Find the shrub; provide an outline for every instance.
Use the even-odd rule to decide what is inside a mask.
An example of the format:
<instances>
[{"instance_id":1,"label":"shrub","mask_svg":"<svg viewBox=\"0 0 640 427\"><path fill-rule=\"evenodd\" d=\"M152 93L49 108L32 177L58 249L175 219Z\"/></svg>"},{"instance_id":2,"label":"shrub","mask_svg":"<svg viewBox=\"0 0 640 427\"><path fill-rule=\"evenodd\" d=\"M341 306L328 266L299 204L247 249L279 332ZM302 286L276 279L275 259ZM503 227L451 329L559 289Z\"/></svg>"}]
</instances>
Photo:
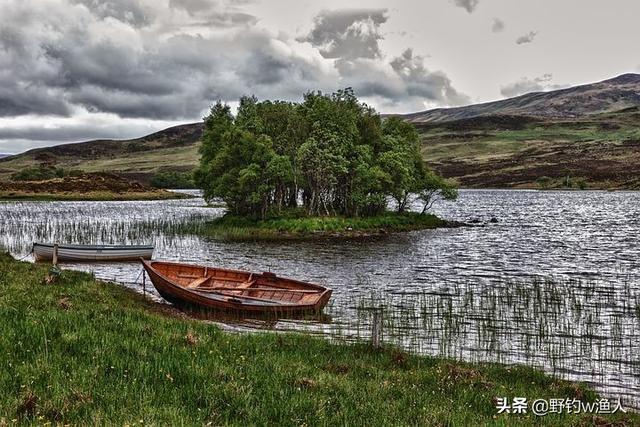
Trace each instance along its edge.
<instances>
[{"instance_id":1,"label":"shrub","mask_svg":"<svg viewBox=\"0 0 640 427\"><path fill-rule=\"evenodd\" d=\"M156 174L150 179L150 184L155 187L160 188L187 189L196 188L193 178L193 174L189 172L161 172Z\"/></svg>"}]
</instances>

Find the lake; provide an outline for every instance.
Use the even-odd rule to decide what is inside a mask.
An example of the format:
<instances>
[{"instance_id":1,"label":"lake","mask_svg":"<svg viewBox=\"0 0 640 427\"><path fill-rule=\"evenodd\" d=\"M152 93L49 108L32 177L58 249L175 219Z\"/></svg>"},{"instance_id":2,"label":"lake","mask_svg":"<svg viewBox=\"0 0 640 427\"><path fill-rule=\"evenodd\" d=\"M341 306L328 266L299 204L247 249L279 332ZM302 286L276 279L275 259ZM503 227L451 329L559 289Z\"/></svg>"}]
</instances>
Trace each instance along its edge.
<instances>
[{"instance_id":1,"label":"lake","mask_svg":"<svg viewBox=\"0 0 640 427\"><path fill-rule=\"evenodd\" d=\"M478 223L471 227L419 231L370 238L285 242L225 242L178 233L181 223L201 221L223 214L222 208L208 208L200 198L182 200L131 202L0 202L0 244L18 258L28 259L32 241L53 241L69 243L152 243L157 247L153 257L256 271L268 271L334 287L333 299L325 311L330 319L268 322L216 319L220 323L234 329L266 328L304 330L341 339L366 339L370 330L370 308L384 306L384 339L415 352L472 361L495 361L508 364L521 363L537 367L564 378L587 382L611 397L622 396L625 407L640 407L640 281L639 272L640 192L550 192L506 190L463 190L457 203L441 202L434 207L434 212L447 219ZM97 265L67 265L63 267L92 271L101 279L111 280L142 292L141 266L135 262ZM150 297L161 299L148 287Z\"/></svg>"}]
</instances>

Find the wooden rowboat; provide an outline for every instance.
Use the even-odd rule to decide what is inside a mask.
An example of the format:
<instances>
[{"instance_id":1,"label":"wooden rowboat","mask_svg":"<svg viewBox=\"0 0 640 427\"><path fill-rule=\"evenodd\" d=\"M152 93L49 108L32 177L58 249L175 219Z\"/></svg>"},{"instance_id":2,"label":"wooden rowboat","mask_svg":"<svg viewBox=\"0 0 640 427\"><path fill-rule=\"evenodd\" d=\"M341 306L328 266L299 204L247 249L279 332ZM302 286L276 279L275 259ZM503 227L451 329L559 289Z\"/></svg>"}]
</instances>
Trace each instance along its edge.
<instances>
[{"instance_id":1,"label":"wooden rowboat","mask_svg":"<svg viewBox=\"0 0 640 427\"><path fill-rule=\"evenodd\" d=\"M323 286L280 277L272 273L253 273L242 271L178 263L142 260L142 263L154 286L163 298L174 304L200 307L209 309L258 315L267 314L273 315L312 312L319 313L331 297L332 290Z\"/></svg>"},{"instance_id":2,"label":"wooden rowboat","mask_svg":"<svg viewBox=\"0 0 640 427\"><path fill-rule=\"evenodd\" d=\"M57 257L58 261L84 262L91 261L125 261L138 260L141 258L150 259L153 253L154 247L146 245L73 245L62 244L57 245L58 249ZM55 244L41 243L33 243L33 251L36 261L49 261L53 259L54 248Z\"/></svg>"}]
</instances>

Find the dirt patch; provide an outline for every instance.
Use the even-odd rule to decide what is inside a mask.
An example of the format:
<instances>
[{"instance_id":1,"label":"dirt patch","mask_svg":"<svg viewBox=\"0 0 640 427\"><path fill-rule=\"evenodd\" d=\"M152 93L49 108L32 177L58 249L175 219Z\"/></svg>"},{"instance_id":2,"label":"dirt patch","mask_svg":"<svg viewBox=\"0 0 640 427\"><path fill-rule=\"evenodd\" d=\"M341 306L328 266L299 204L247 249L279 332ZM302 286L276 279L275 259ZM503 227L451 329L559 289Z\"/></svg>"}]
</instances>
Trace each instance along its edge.
<instances>
[{"instance_id":1,"label":"dirt patch","mask_svg":"<svg viewBox=\"0 0 640 427\"><path fill-rule=\"evenodd\" d=\"M628 182L635 182L640 174L640 146L632 142L621 144L609 144L605 143L589 144L567 144L528 150L503 159L486 162L470 162L455 160L444 160L431 166L445 177L455 179L464 187L478 188L487 187L514 187L525 186L538 187L536 181L542 177L561 179L568 177L584 179L590 187L617 188L629 188Z\"/></svg>"},{"instance_id":2,"label":"dirt patch","mask_svg":"<svg viewBox=\"0 0 640 427\"><path fill-rule=\"evenodd\" d=\"M25 198L29 199L34 198L68 200L147 200L181 198L189 196L154 188L133 180L111 173L97 172L37 181L0 181L0 198L15 199Z\"/></svg>"},{"instance_id":3,"label":"dirt patch","mask_svg":"<svg viewBox=\"0 0 640 427\"><path fill-rule=\"evenodd\" d=\"M151 187L145 186L135 181L131 181L114 174L108 173L92 173L75 176L70 176L40 181L32 181L0 182L0 191L11 191L33 193L47 193L51 194L60 193L84 193L100 191L115 192L113 193L141 192L154 191Z\"/></svg>"}]
</instances>

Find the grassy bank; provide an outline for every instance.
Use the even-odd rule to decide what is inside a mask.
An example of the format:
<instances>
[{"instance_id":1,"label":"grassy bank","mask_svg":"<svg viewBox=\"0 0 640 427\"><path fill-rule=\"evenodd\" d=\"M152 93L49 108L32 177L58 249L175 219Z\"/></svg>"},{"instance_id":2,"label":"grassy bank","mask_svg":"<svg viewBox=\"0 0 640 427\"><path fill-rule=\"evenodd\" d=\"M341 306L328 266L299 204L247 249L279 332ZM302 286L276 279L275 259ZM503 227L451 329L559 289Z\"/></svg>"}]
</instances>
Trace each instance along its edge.
<instances>
[{"instance_id":1,"label":"grassy bank","mask_svg":"<svg viewBox=\"0 0 640 427\"><path fill-rule=\"evenodd\" d=\"M155 191L118 193L112 192L67 192L45 193L15 192L4 192L0 191L0 201L5 200L50 201L133 201L178 199L192 197L185 194L161 190L153 190Z\"/></svg>"},{"instance_id":2,"label":"grassy bank","mask_svg":"<svg viewBox=\"0 0 640 427\"><path fill-rule=\"evenodd\" d=\"M584 414L558 415L537 418L532 415L496 415L495 396L541 398L574 397L592 401L597 396L585 387L557 380L529 368L466 364L410 355L393 349L373 350L366 345L332 344L323 339L291 334L228 334L211 325L189 319L147 301L140 296L116 285L97 282L88 274L66 271L55 285L41 285L48 267L18 262L7 255L0 255L0 364L6 374L0 376L0 423L63 423L89 425L276 425L487 425L599 425L608 420L623 420L627 426L640 421L636 415L623 414L602 418Z\"/></svg>"},{"instance_id":3,"label":"grassy bank","mask_svg":"<svg viewBox=\"0 0 640 427\"><path fill-rule=\"evenodd\" d=\"M202 224L190 224L182 231L224 239L235 240L263 240L296 239L331 237L357 237L378 235L397 232L455 226L459 224L443 220L432 214L421 214L410 212L400 214L393 212L388 212L379 216L350 218L344 217L317 217L297 216L278 217L261 220L252 219L228 214L224 216Z\"/></svg>"}]
</instances>

